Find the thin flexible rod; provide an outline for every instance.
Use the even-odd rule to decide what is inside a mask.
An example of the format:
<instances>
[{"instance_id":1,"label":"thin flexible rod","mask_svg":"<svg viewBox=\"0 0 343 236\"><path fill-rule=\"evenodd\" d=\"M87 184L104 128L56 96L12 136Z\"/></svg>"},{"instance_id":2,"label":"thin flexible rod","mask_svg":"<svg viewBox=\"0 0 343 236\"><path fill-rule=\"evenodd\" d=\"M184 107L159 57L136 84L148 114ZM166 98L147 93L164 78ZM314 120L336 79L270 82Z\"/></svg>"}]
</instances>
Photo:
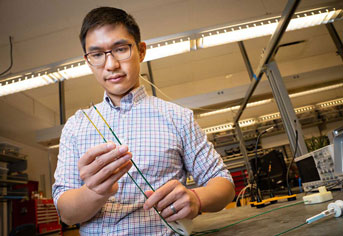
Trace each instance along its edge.
<instances>
[{"instance_id":1,"label":"thin flexible rod","mask_svg":"<svg viewBox=\"0 0 343 236\"><path fill-rule=\"evenodd\" d=\"M107 141L105 138L93 122L87 114L81 109L81 110L83 113L94 127L102 138L103 138L104 142L107 143ZM172 228L166 220L162 217L160 213L156 208L157 207L153 207L153 208L159 216L170 229L175 233L180 235L179 233ZM128 171L127 173L128 175L141 192L144 196L147 200L148 199L147 195L145 193L142 189L134 179L130 173ZM120 141L119 140L112 130L113 133L112 133L116 138L120 144L121 145ZM142 175L141 171L139 170L137 166L135 166L138 172ZM147 182L148 181L144 178L146 182L150 187L151 185ZM108 123L104 120L106 124ZM130 161L133 163L134 163L132 160ZM103 116L102 118L104 119ZM100 114L99 112L98 114Z\"/></svg>"},{"instance_id":2,"label":"thin flexible rod","mask_svg":"<svg viewBox=\"0 0 343 236\"><path fill-rule=\"evenodd\" d=\"M105 138L93 122L87 114L81 109L81 110L83 113L94 127L102 138L103 138L104 142L107 143L107 140Z\"/></svg>"},{"instance_id":3,"label":"thin flexible rod","mask_svg":"<svg viewBox=\"0 0 343 236\"><path fill-rule=\"evenodd\" d=\"M199 232L195 232L191 234L192 236L201 235L205 235L211 233L217 232L229 227L237 224L244 221L254 218L258 216L263 215L276 210L296 205L297 205L304 202L302 201L295 203L273 209L256 215L239 221L229 225L219 228ZM81 109L83 113L91 123L103 139L106 144L108 142L107 141L99 130L86 113ZM97 110L95 106L93 104L93 106L104 121L107 126L120 144L121 146L121 143L118 138L113 131L109 126L105 119L102 117L101 113ZM154 207L153 207L156 212L168 227L174 232L180 235L180 234L173 229L169 224L161 215L159 211ZM127 173L128 175L142 193L145 197L147 200L148 198L144 192L130 174L131 173ZM295 229L302 226L306 224L307 223L304 223L297 226L287 230L279 234L275 235L276 236L280 235ZM139 172L141 171L136 167ZM144 178L146 181L148 183L146 179Z\"/></svg>"},{"instance_id":4,"label":"thin flexible rod","mask_svg":"<svg viewBox=\"0 0 343 236\"><path fill-rule=\"evenodd\" d=\"M105 123L108 128L111 132L112 134L116 139L119 144L122 145L122 144L119 139L114 132L100 112L93 103L92 105L93 107ZM151 190L155 192L154 188L152 186L145 177L136 164L132 159L131 161L132 163L137 170L138 172L141 176L151 189Z\"/></svg>"},{"instance_id":5,"label":"thin flexible rod","mask_svg":"<svg viewBox=\"0 0 343 236\"><path fill-rule=\"evenodd\" d=\"M99 134L103 139L106 144L107 142L107 141L103 135L92 121L88 115L82 110L81 110L83 113L91 123L97 131ZM144 198L148 198L144 192L140 187L138 184L133 178L131 174L127 172L127 173L132 180L143 194L146 197Z\"/></svg>"}]
</instances>

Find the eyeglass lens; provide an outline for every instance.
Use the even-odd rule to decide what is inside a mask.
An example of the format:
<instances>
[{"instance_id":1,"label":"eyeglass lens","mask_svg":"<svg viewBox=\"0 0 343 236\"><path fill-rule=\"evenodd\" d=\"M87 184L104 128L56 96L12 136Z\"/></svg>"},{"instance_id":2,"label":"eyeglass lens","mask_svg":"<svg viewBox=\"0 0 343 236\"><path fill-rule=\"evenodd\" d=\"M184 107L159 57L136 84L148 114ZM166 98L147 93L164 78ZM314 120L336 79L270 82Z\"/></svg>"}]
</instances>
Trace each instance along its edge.
<instances>
[{"instance_id":1,"label":"eyeglass lens","mask_svg":"<svg viewBox=\"0 0 343 236\"><path fill-rule=\"evenodd\" d=\"M112 55L115 59L119 61L127 59L131 56L131 45L129 44L127 45L123 45L116 47L109 51L104 52L104 51L91 52L87 54L86 55L88 62L92 65L97 66L105 64L106 58L106 54L108 53L112 54Z\"/></svg>"}]
</instances>

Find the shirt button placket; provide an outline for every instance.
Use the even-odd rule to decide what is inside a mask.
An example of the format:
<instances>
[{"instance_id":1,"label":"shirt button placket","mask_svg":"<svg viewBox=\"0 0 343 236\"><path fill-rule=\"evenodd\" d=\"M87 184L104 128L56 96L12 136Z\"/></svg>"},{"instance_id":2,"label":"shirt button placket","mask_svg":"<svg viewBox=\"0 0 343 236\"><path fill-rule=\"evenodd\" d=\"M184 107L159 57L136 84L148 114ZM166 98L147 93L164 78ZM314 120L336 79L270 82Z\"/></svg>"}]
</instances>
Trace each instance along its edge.
<instances>
[{"instance_id":1,"label":"shirt button placket","mask_svg":"<svg viewBox=\"0 0 343 236\"><path fill-rule=\"evenodd\" d=\"M127 132L125 122L126 124L126 119L125 119L127 116L126 112L123 110L120 114L120 129L122 134L119 138L122 143L123 144L127 144L125 140L126 138Z\"/></svg>"}]
</instances>

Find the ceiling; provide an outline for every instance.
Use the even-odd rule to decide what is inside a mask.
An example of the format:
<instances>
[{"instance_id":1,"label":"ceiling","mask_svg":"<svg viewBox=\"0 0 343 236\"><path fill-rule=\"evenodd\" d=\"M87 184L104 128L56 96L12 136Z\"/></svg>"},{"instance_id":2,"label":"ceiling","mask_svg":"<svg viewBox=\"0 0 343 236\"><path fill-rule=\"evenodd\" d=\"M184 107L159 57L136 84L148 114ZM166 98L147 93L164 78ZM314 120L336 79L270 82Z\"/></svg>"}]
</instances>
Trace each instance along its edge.
<instances>
[{"instance_id":1,"label":"ceiling","mask_svg":"<svg viewBox=\"0 0 343 236\"><path fill-rule=\"evenodd\" d=\"M78 38L79 30L83 16L94 7L103 6L113 6L125 9L135 17L141 28L143 41L155 38L212 26L242 22L279 15L287 3L287 0L190 0L186 1L178 0L76 0L72 1L62 0L33 0L29 1L11 0L1 0L0 5L0 72L5 70L9 64L9 49L8 36L13 36L13 51L14 63L10 73L17 73L83 55ZM200 50L156 60L151 62L154 82L172 101L191 108L204 108L209 109L227 107L235 104L244 97L250 82L237 42ZM302 42L290 46L280 47L275 57L287 88L291 93L343 82L343 74L342 59L336 54L337 50L325 26L322 25L286 33L279 44L284 44L298 41ZM0 136L24 143L37 146L35 135L37 130L59 125L59 112L58 85L54 84L19 93L0 97ZM91 75L65 81L65 100L67 117L71 116L77 109L88 106L92 102L101 102L103 95L103 90ZM343 87L324 92L312 94L292 99L294 107L306 105L343 97ZM263 49L267 46L270 36L243 41L253 68L257 69ZM206 127L232 121L235 113L230 112L219 115L196 119L202 127ZM243 114L242 119L249 118L278 111L275 103L247 109ZM297 9L308 9L330 5L342 8L342 1L303 0ZM257 100L271 97L271 88L264 77L251 100ZM343 21L333 23L341 38L343 38ZM148 74L147 63L141 63L141 74ZM157 96L169 100L165 96L157 91ZM150 91L150 85L142 82L146 87ZM197 109L195 115L205 111Z\"/></svg>"}]
</instances>

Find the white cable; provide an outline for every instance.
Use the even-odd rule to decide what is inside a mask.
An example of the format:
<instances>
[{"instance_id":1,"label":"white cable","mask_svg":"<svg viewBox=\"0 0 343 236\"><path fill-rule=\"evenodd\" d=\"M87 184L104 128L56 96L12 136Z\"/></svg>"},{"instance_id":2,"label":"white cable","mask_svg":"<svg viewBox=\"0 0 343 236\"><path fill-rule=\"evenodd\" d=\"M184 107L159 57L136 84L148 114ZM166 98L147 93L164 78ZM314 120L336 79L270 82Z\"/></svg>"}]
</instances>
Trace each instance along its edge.
<instances>
[{"instance_id":1,"label":"white cable","mask_svg":"<svg viewBox=\"0 0 343 236\"><path fill-rule=\"evenodd\" d=\"M160 89L155 85L148 80L144 78L140 73L139 76L139 77L146 82L155 88L164 96L170 101L174 101L172 102L183 107L185 107L192 110L199 110L210 111L214 111L218 109L211 109L201 108L197 108L187 107L172 100L176 100L172 98L166 94Z\"/></svg>"},{"instance_id":2,"label":"white cable","mask_svg":"<svg viewBox=\"0 0 343 236\"><path fill-rule=\"evenodd\" d=\"M245 188L241 196L241 201L243 207L244 204L244 200L245 192L247 188Z\"/></svg>"},{"instance_id":3,"label":"white cable","mask_svg":"<svg viewBox=\"0 0 343 236\"><path fill-rule=\"evenodd\" d=\"M170 101L174 100L174 99L170 97L159 89L159 88L148 80L143 77L143 76L139 74L139 77L146 82L155 88L164 96ZM178 105L180 105L179 103Z\"/></svg>"},{"instance_id":4,"label":"white cable","mask_svg":"<svg viewBox=\"0 0 343 236\"><path fill-rule=\"evenodd\" d=\"M251 185L247 185L249 186L245 187L243 192L241 196L242 204L243 202L246 190L247 189L251 187ZM242 205L244 205L243 203Z\"/></svg>"},{"instance_id":5,"label":"white cable","mask_svg":"<svg viewBox=\"0 0 343 236\"><path fill-rule=\"evenodd\" d=\"M241 195L242 194L242 200L245 193L245 191L246 189L251 187L251 184L249 184L243 188L239 193L236 199L236 206L237 208L237 204ZM242 193L243 191L244 193L243 195Z\"/></svg>"}]
</instances>

